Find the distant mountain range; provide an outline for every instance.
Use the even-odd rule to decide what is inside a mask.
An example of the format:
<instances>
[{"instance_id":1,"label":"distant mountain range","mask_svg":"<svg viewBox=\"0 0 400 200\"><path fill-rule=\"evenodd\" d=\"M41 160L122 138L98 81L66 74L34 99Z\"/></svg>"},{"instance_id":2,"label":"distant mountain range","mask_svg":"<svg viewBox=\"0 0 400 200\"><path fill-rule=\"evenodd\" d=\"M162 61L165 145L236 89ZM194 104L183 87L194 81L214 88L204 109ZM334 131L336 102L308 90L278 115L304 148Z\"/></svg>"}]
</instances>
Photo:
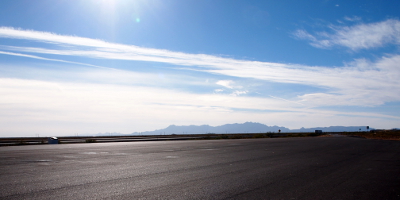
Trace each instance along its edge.
<instances>
[{"instance_id":1,"label":"distant mountain range","mask_svg":"<svg viewBox=\"0 0 400 200\"><path fill-rule=\"evenodd\" d=\"M132 135L156 135L187 134L195 134L218 133L262 133L273 132L277 133L280 129L282 133L287 132L313 132L316 130L321 130L324 132L341 132L348 131L346 132L359 131L367 131L367 126L335 126L325 127L307 128L293 129L289 129L285 127L277 126L269 126L259 123L248 122L241 124L236 123L234 124L227 124L219 126L200 125L200 126L193 125L185 126L181 126L171 125L166 128L153 131L139 132L132 133ZM371 127L370 130L374 130Z\"/></svg>"}]
</instances>

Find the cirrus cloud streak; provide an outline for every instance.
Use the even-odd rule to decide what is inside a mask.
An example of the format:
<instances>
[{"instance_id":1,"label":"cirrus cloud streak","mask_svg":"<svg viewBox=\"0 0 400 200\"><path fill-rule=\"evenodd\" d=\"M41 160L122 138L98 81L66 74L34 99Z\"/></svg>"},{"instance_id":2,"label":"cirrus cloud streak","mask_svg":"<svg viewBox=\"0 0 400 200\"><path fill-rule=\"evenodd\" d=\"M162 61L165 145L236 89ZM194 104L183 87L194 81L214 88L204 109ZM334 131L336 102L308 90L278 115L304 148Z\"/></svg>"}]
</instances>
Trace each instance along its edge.
<instances>
[{"instance_id":1,"label":"cirrus cloud streak","mask_svg":"<svg viewBox=\"0 0 400 200\"><path fill-rule=\"evenodd\" d=\"M367 24L362 23L354 26L336 26L332 25L328 26L328 27L332 33L322 32L318 32L315 34L311 34L306 31L301 29L297 30L294 34L297 38L306 40L310 41L310 45L319 48L329 48L335 46L341 46L346 47L354 51L362 49L366 49L382 47L385 45L391 44L400 45L400 21L395 19L389 19L385 21ZM361 19L357 18L345 18L347 21L355 20L357 21Z\"/></svg>"}]
</instances>

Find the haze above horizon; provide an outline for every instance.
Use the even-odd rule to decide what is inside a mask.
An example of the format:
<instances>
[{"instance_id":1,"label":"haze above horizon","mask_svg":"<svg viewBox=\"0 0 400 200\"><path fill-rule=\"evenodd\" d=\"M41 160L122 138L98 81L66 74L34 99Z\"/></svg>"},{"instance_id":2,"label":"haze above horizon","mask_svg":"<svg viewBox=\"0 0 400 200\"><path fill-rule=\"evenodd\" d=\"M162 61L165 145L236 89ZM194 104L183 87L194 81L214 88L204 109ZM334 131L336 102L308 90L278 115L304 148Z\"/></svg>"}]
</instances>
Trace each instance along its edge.
<instances>
[{"instance_id":1,"label":"haze above horizon","mask_svg":"<svg viewBox=\"0 0 400 200\"><path fill-rule=\"evenodd\" d=\"M172 125L198 125L207 124L213 126L251 121L297 129L302 127L365 126L387 129L399 127L400 113L400 1L359 0L351 1L316 0L303 2L293 0L273 1L249 0L223 1L100 0L53 1L49 0L14 0L0 1L0 137L10 137L44 135L68 135L116 132L125 134L160 129Z\"/></svg>"}]
</instances>

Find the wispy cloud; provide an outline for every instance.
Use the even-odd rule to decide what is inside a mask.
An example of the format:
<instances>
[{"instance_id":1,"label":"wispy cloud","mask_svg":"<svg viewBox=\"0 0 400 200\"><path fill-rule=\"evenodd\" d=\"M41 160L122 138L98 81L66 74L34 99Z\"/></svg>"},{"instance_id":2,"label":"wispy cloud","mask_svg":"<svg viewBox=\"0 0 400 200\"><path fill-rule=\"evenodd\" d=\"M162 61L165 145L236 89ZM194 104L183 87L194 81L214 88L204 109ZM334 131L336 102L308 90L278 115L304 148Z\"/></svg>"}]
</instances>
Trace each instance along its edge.
<instances>
[{"instance_id":1,"label":"wispy cloud","mask_svg":"<svg viewBox=\"0 0 400 200\"><path fill-rule=\"evenodd\" d=\"M232 96L236 96L243 95L248 93L248 91L244 90L236 90L232 93L231 94Z\"/></svg>"},{"instance_id":2,"label":"wispy cloud","mask_svg":"<svg viewBox=\"0 0 400 200\"><path fill-rule=\"evenodd\" d=\"M400 101L400 94L393 92L400 90L400 70L398 66L400 55L391 55L374 61L358 60L341 67L308 66L292 64L251 61L234 59L202 54L190 54L159 49L146 48L130 45L110 43L99 40L81 37L60 35L52 33L1 27L0 32L0 37L26 40L49 43L52 48L47 48L12 46L0 46L0 49L7 50L9 55L24 56L40 59L45 58L26 54L40 54L66 56L76 56L100 59L108 59L142 61L158 62L171 64L189 69L227 76L242 78L247 78L269 82L299 84L323 88L327 91L324 93L307 93L291 99L308 106L352 105L359 106L374 106L393 101ZM382 45L386 42L399 42L399 20L388 20L383 22L372 24L363 24L350 27L332 27L333 34L312 35L303 30L297 31L297 36L303 39L310 40L313 44L322 47L328 47L334 45L343 45L353 49L368 48L373 46ZM223 80L216 83L226 88L233 89L233 82ZM246 94L248 90L238 90L236 94ZM13 52L26 52L24 54Z\"/></svg>"},{"instance_id":3,"label":"wispy cloud","mask_svg":"<svg viewBox=\"0 0 400 200\"><path fill-rule=\"evenodd\" d=\"M220 85L230 90L231 91L230 95L233 96L238 96L247 94L248 92L247 90L243 90L243 86L237 84L232 80L220 80L215 83L218 85ZM220 92L224 91L221 89L222 90L217 90Z\"/></svg>"},{"instance_id":4,"label":"wispy cloud","mask_svg":"<svg viewBox=\"0 0 400 200\"><path fill-rule=\"evenodd\" d=\"M311 34L304 30L297 30L294 34L297 38L310 41L311 45L318 48L329 48L335 46L341 46L346 47L354 51L362 49L368 49L380 47L390 44L400 45L400 21L395 19L389 19L384 21L375 23L371 23L367 24L363 23L352 26L338 26L330 25L329 28L331 33L323 32L318 32L314 34ZM350 18L346 16L345 20L350 21L358 21L361 19L357 17Z\"/></svg>"},{"instance_id":5,"label":"wispy cloud","mask_svg":"<svg viewBox=\"0 0 400 200\"><path fill-rule=\"evenodd\" d=\"M219 81L215 83L218 85L220 85L227 88L232 89L233 89L233 83L235 83L231 80L219 80Z\"/></svg>"},{"instance_id":6,"label":"wispy cloud","mask_svg":"<svg viewBox=\"0 0 400 200\"><path fill-rule=\"evenodd\" d=\"M269 96L273 98L278 99L289 102L298 104L303 105L305 104L303 104L298 102L292 101L285 99L277 97L270 95Z\"/></svg>"},{"instance_id":7,"label":"wispy cloud","mask_svg":"<svg viewBox=\"0 0 400 200\"><path fill-rule=\"evenodd\" d=\"M357 16L349 17L347 16L343 18L347 21L355 22L358 21L361 21L362 18Z\"/></svg>"},{"instance_id":8,"label":"wispy cloud","mask_svg":"<svg viewBox=\"0 0 400 200\"><path fill-rule=\"evenodd\" d=\"M10 52L0 51L0 54L16 56L25 57L35 59L51 61L58 62L68 63L70 64L81 65L86 66L99 68L110 69L117 70L113 68L104 67L90 64L77 62L69 61L58 59L53 59L37 56L25 54L17 53Z\"/></svg>"}]
</instances>

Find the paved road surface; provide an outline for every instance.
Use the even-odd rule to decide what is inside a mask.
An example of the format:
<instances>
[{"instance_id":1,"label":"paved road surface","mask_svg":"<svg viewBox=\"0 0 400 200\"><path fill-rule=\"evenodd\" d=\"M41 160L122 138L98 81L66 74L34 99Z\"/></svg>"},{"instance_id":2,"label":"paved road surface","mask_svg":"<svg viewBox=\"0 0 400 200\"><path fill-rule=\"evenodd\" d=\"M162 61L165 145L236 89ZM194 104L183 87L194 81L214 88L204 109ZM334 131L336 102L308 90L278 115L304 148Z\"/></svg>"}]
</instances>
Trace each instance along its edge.
<instances>
[{"instance_id":1,"label":"paved road surface","mask_svg":"<svg viewBox=\"0 0 400 200\"><path fill-rule=\"evenodd\" d=\"M321 137L319 138L283 138L228 140L214 140L147 142L46 145L0 147L0 199L400 199L400 141L384 141L345 137Z\"/></svg>"}]
</instances>

